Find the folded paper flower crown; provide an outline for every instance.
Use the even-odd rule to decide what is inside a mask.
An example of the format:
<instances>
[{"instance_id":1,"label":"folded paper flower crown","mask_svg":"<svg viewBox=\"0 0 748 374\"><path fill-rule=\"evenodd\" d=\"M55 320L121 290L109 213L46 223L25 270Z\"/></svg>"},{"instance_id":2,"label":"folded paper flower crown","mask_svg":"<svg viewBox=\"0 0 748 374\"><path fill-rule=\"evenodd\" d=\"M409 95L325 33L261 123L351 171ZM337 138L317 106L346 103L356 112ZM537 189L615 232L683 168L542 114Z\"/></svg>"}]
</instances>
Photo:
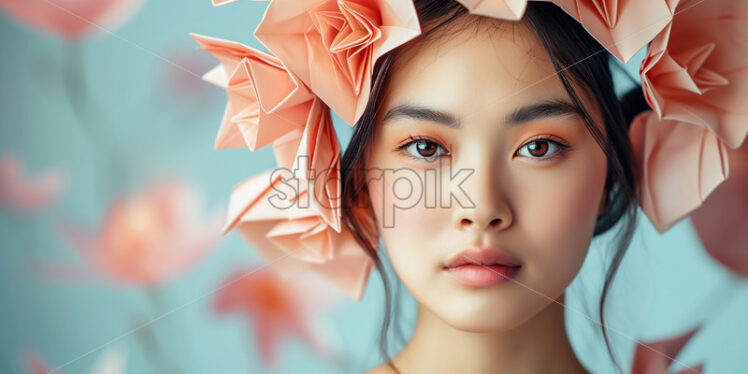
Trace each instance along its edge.
<instances>
[{"instance_id":1,"label":"folded paper flower crown","mask_svg":"<svg viewBox=\"0 0 748 374\"><path fill-rule=\"evenodd\" d=\"M231 195L225 233L235 229L284 276L312 269L345 289L354 299L360 299L373 262L355 240L352 232L341 222L340 193L340 148L332 124L330 108L352 127L360 119L369 98L374 65L381 56L421 34L413 0L271 0L254 36L272 53L263 52L236 42L189 34L221 63L203 78L227 90L228 102L214 147L219 148L249 147L250 151L271 144L280 169L251 177L237 186ZM641 170L639 203L647 216L661 233L695 209L728 175L726 147L739 148L748 132L748 4L745 0L544 0L555 4L576 20L617 59L624 63L649 43L640 71L643 94L651 109L634 117L629 135ZM473 14L508 20L521 20L529 0L457 0ZM292 178L300 185L282 202L277 195ZM216 7L237 0L212 0ZM295 176L281 171L298 170Z\"/></svg>"}]
</instances>

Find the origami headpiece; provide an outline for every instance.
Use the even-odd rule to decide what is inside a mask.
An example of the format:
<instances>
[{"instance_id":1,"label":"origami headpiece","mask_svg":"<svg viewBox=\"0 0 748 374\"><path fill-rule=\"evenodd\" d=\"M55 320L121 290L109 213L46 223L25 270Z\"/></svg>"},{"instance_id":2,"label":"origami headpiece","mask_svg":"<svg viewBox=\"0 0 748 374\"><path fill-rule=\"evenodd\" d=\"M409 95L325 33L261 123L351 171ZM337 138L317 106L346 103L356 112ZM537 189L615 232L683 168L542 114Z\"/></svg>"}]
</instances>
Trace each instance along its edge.
<instances>
[{"instance_id":1,"label":"origami headpiece","mask_svg":"<svg viewBox=\"0 0 748 374\"><path fill-rule=\"evenodd\" d=\"M421 31L413 0L271 0L254 36L273 53L265 53L236 42L191 34L198 44L221 62L203 78L227 90L228 102L216 142L215 148L247 147L252 150L271 144L280 167L302 171L294 176L270 171L245 180L231 193L228 221L223 233L235 229L284 275L306 270L315 270L347 291L355 300L361 297L372 263L341 219L339 170L340 148L331 122L330 108L352 127L361 116L368 100L374 64L382 55L420 35ZM729 174L725 147L738 148L748 134L748 4L743 0L540 0L554 3L579 22L610 53L624 63L649 43L640 71L643 93L651 109L636 116L631 125L630 136L641 171L641 208L661 233L695 209ZM471 13L507 20L520 20L524 14L528 0L459 0ZM298 189L281 206L274 204L270 192L280 190L287 180L300 181ZM237 0L212 0L217 7ZM320 171L327 173L323 184L318 185Z\"/></svg>"}]
</instances>

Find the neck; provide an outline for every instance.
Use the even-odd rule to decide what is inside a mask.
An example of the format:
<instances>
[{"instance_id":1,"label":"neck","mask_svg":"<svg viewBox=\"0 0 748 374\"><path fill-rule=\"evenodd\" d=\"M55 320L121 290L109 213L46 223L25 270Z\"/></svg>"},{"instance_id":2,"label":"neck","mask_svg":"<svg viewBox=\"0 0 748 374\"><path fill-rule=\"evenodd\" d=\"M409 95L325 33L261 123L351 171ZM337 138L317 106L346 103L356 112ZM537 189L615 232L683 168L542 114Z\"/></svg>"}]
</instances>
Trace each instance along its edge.
<instances>
[{"instance_id":1,"label":"neck","mask_svg":"<svg viewBox=\"0 0 748 374\"><path fill-rule=\"evenodd\" d=\"M574 354L567 336L564 321L563 295L531 319L508 331L481 333L462 331L449 325L425 308L419 305L418 317L413 337L400 354L392 360L402 374L419 373L447 373L458 372L481 373L539 373L554 372L587 373Z\"/></svg>"}]
</instances>

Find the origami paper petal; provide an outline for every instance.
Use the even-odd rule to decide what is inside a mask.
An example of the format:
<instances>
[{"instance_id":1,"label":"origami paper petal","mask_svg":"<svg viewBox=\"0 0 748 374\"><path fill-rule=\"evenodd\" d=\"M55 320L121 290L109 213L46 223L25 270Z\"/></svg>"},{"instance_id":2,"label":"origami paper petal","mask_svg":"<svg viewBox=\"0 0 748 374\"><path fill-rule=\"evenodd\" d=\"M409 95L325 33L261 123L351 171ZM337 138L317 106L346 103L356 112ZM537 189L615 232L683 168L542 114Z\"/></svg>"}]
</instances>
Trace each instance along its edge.
<instances>
[{"instance_id":1,"label":"origami paper petal","mask_svg":"<svg viewBox=\"0 0 748 374\"><path fill-rule=\"evenodd\" d=\"M228 218L224 232L234 229L247 241L263 255L280 274L288 276L310 270L316 272L345 290L352 298L359 300L363 292L372 264L370 259L358 244L350 231L344 225L339 232L331 229L316 209L299 204L308 192L289 189L291 179L289 175L269 171L249 178L235 188L231 195ZM294 204L281 206L290 202Z\"/></svg>"},{"instance_id":2,"label":"origami paper petal","mask_svg":"<svg viewBox=\"0 0 748 374\"><path fill-rule=\"evenodd\" d=\"M559 6L568 14L580 22L585 29L606 49L619 60L625 63L638 51L653 39L671 20L678 0L543 0L549 1Z\"/></svg>"},{"instance_id":3,"label":"origami paper petal","mask_svg":"<svg viewBox=\"0 0 748 374\"><path fill-rule=\"evenodd\" d=\"M412 0L311 0L307 1L289 0L275 0L270 2L263 19L253 35L284 62L289 70L298 75L301 80L349 125L353 126L362 114L368 100L374 64L384 54L421 34L418 18Z\"/></svg>"},{"instance_id":4,"label":"origami paper petal","mask_svg":"<svg viewBox=\"0 0 748 374\"><path fill-rule=\"evenodd\" d=\"M170 183L161 182L153 184L137 194L116 200L111 205L102 224L97 233L88 233L74 225L69 224L62 227L62 234L70 242L103 274L118 282L146 285L152 285L165 280L186 269L192 265L212 248L220 236L220 228L222 221L219 209L205 219L198 214L197 197L187 185L175 182Z\"/></svg>"},{"instance_id":5,"label":"origami paper petal","mask_svg":"<svg viewBox=\"0 0 748 374\"><path fill-rule=\"evenodd\" d=\"M748 221L748 142L744 142L743 146L737 150L728 150L728 157L730 168L730 177L712 192L701 207L697 209L690 215L692 223L702 243L709 254L725 266L742 277L748 278L748 232L745 228Z\"/></svg>"},{"instance_id":6,"label":"origami paper petal","mask_svg":"<svg viewBox=\"0 0 748 374\"><path fill-rule=\"evenodd\" d=\"M648 102L661 118L683 121L707 127L717 134L728 146L734 149L740 146L748 134L748 60L744 57L748 55L748 2L742 1L720 0L701 1L681 0L672 22L653 40L640 69L643 91Z\"/></svg>"},{"instance_id":7,"label":"origami paper petal","mask_svg":"<svg viewBox=\"0 0 748 374\"><path fill-rule=\"evenodd\" d=\"M470 13L487 16L495 18L511 20L517 20L521 19L525 12L528 0L457 0L470 11Z\"/></svg>"},{"instance_id":8,"label":"origami paper petal","mask_svg":"<svg viewBox=\"0 0 748 374\"><path fill-rule=\"evenodd\" d=\"M141 7L143 0L57 0L53 2L42 0L0 0L0 9L16 20L33 28L55 33L72 40L79 39L88 34L101 28L110 31L118 27Z\"/></svg>"},{"instance_id":9,"label":"origami paper petal","mask_svg":"<svg viewBox=\"0 0 748 374\"><path fill-rule=\"evenodd\" d=\"M640 178L640 204L644 212L660 233L664 232L694 209L699 206L714 189L728 177L727 149L720 139L706 128L678 121L660 120L654 112L648 110L635 117L631 124L630 137L638 166L642 174Z\"/></svg>"},{"instance_id":10,"label":"origami paper petal","mask_svg":"<svg viewBox=\"0 0 748 374\"><path fill-rule=\"evenodd\" d=\"M270 144L284 135L305 126L315 97L301 81L286 69L281 61L275 57L239 43L190 33L202 48L213 55L222 64L205 75L204 79L226 89L229 100L215 145L215 149L247 146L251 151Z\"/></svg>"},{"instance_id":11,"label":"origami paper petal","mask_svg":"<svg viewBox=\"0 0 748 374\"><path fill-rule=\"evenodd\" d=\"M297 159L296 154L298 153L301 142L301 138L303 134L303 130L294 130L274 141L272 146L277 165L281 168L291 169L296 161Z\"/></svg>"},{"instance_id":12,"label":"origami paper petal","mask_svg":"<svg viewBox=\"0 0 748 374\"><path fill-rule=\"evenodd\" d=\"M306 189L310 190L311 200L324 220L336 231L340 232L340 214L339 197L341 190L341 184L339 172L340 168L340 148L327 106L318 99L310 115L310 120L301 137L293 169L299 171L298 178L311 182L304 185L302 191Z\"/></svg>"},{"instance_id":13,"label":"origami paper petal","mask_svg":"<svg viewBox=\"0 0 748 374\"><path fill-rule=\"evenodd\" d=\"M678 355L682 349L699 329L699 326L677 337L657 341L649 343L637 343L635 350L631 374L666 374L671 372L667 369L673 361ZM701 373L703 369L703 365L699 364L677 372L680 374L694 374Z\"/></svg>"},{"instance_id":14,"label":"origami paper petal","mask_svg":"<svg viewBox=\"0 0 748 374\"><path fill-rule=\"evenodd\" d=\"M58 197L64 186L65 182L65 175L59 171L50 171L34 178L27 176L19 159L15 155L7 154L0 159L0 203L4 204L17 210L29 213L37 211L46 206Z\"/></svg>"}]
</instances>

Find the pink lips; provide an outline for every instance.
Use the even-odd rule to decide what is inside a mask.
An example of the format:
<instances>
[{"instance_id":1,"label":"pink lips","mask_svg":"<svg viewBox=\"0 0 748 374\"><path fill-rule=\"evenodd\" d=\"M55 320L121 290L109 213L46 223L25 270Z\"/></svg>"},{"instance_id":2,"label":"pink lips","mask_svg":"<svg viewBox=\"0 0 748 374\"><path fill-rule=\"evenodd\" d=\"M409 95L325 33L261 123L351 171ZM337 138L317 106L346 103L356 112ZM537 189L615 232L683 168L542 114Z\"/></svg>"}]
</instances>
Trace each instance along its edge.
<instances>
[{"instance_id":1,"label":"pink lips","mask_svg":"<svg viewBox=\"0 0 748 374\"><path fill-rule=\"evenodd\" d=\"M445 266L444 270L454 277L459 282L469 286L478 287L485 287L500 284L508 281L517 275L521 267L520 262L507 253L493 247L487 247L485 248L469 248L452 257Z\"/></svg>"}]
</instances>

